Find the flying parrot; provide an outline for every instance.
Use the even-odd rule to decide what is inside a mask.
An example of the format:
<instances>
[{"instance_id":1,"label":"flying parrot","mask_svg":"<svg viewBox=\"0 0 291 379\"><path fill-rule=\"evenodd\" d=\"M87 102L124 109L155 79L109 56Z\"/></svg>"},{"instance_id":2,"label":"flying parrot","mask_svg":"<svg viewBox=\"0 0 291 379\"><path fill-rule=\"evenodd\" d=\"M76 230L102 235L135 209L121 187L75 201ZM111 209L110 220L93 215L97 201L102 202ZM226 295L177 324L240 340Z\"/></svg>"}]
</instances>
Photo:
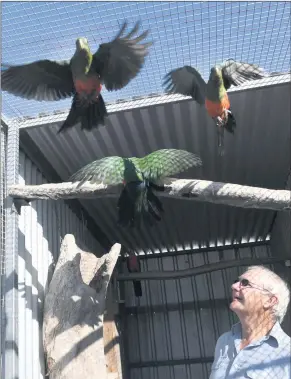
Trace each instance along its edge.
<instances>
[{"instance_id":1,"label":"flying parrot","mask_svg":"<svg viewBox=\"0 0 291 379\"><path fill-rule=\"evenodd\" d=\"M232 59L229 59L220 65L216 65L211 68L209 79L207 84L198 71L194 68L190 66L185 66L172 70L165 75L163 84L169 92L179 93L187 96L191 96L199 105L204 105L208 114L215 122L218 129L218 138L219 154L223 156L223 143L224 129L233 134L236 126L236 120L231 110L230 103L227 91L232 85L237 86L247 81L264 78L268 75L263 69L256 65L236 61Z\"/></svg>"},{"instance_id":2,"label":"flying parrot","mask_svg":"<svg viewBox=\"0 0 291 379\"><path fill-rule=\"evenodd\" d=\"M66 98L73 97L71 108L67 117L57 133L72 127L80 121L82 130L89 130L104 124L107 113L106 107L101 93L102 85L109 91L122 89L139 73L145 61L145 57L148 53L148 48L153 42L138 44L148 36L148 30L133 39L133 36L138 32L139 22L134 27L126 36L122 36L128 23L124 22L118 34L111 42L101 44L96 52L92 55L87 39L83 37L77 39L75 53L70 60L63 61L41 60L21 65L15 65L1 64L1 84L2 90L26 99L33 99L39 101L54 101Z\"/></svg>"},{"instance_id":3,"label":"flying parrot","mask_svg":"<svg viewBox=\"0 0 291 379\"><path fill-rule=\"evenodd\" d=\"M179 173L193 166L200 166L202 163L200 158L196 155L185 150L171 149L162 149L153 152L141 158L134 157L128 158L123 158L118 156L106 157L99 159L88 164L79 170L68 179L69 182L79 182L78 187L82 186L85 182L100 183L111 185L123 184L123 188L119 197L117 206L118 210L118 224L124 227L130 226L133 227L140 225L142 219L151 226L157 221L161 221L161 214L164 210L161 202L158 197L154 194L153 190L160 191L164 191L164 186L160 184L162 178Z\"/></svg>"}]
</instances>

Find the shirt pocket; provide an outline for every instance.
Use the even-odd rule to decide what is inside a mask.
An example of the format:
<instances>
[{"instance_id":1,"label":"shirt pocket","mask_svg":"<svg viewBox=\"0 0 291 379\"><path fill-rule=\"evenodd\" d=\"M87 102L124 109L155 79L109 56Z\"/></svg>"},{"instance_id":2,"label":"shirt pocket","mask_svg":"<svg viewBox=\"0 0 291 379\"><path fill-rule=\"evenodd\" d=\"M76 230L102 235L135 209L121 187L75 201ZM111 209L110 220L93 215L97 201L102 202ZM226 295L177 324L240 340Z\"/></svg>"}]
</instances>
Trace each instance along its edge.
<instances>
[{"instance_id":1,"label":"shirt pocket","mask_svg":"<svg viewBox=\"0 0 291 379\"><path fill-rule=\"evenodd\" d=\"M273 369L269 368L265 368L261 370L247 370L246 373L246 377L249 379L286 379L281 375L275 375Z\"/></svg>"}]
</instances>

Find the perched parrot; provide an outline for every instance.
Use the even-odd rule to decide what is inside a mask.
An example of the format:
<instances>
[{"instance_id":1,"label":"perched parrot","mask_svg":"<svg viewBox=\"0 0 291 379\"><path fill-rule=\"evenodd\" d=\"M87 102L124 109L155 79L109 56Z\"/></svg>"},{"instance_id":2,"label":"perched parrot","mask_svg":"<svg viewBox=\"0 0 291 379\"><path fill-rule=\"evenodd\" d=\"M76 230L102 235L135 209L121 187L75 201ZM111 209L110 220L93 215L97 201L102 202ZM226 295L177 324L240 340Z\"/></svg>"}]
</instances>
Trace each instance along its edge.
<instances>
[{"instance_id":1,"label":"perched parrot","mask_svg":"<svg viewBox=\"0 0 291 379\"><path fill-rule=\"evenodd\" d=\"M220 155L223 155L223 141L224 129L233 134L236 126L236 121L230 107L230 103L227 91L232 85L237 86L247 81L264 78L268 75L263 69L256 65L236 61L232 59L229 59L220 65L216 65L211 68L209 79L207 84L198 71L194 68L190 66L186 66L175 69L166 74L163 84L169 92L179 93L187 96L191 96L199 105L204 105L208 114L215 122L218 129L218 143Z\"/></svg>"},{"instance_id":2,"label":"perched parrot","mask_svg":"<svg viewBox=\"0 0 291 379\"><path fill-rule=\"evenodd\" d=\"M136 272L140 272L140 265L139 261L138 256L134 255L130 255L127 259L127 267L129 272L131 273ZM137 297L141 297L142 295L142 289L141 282L138 280L133 280L133 284L135 296Z\"/></svg>"},{"instance_id":3,"label":"perched parrot","mask_svg":"<svg viewBox=\"0 0 291 379\"><path fill-rule=\"evenodd\" d=\"M117 156L107 157L91 162L79 170L68 179L69 182L79 182L78 187L82 185L87 181L94 183L102 183L110 185L114 185L123 184L123 189L118 200L118 223L122 226L139 226L142 219L149 225L153 225L153 220L160 221L163 210L162 204L158 197L154 194L153 190L160 191L164 191L164 186L159 184L162 178L177 174L193 166L200 166L202 163L200 158L196 155L184 150L172 149L162 149L153 152L141 158L132 157L130 158L124 158Z\"/></svg>"},{"instance_id":4,"label":"perched parrot","mask_svg":"<svg viewBox=\"0 0 291 379\"><path fill-rule=\"evenodd\" d=\"M148 47L152 45L152 42L137 44L146 38L148 31L146 31L139 36L132 38L138 31L139 22L126 36L122 36L128 23L124 22L118 34L111 42L101 44L96 52L92 55L87 39L82 37L76 40L76 51L70 60L62 61L41 60L22 65L13 65L1 64L1 84L2 90L23 98L41 101L55 101L73 96L72 105L66 120L57 132L63 131L73 126L80 121L82 129L89 130L100 125L104 125L107 112L103 98L100 93L103 84L108 91L118 90L126 86L140 71L145 61L145 57L148 53Z\"/></svg>"}]
</instances>

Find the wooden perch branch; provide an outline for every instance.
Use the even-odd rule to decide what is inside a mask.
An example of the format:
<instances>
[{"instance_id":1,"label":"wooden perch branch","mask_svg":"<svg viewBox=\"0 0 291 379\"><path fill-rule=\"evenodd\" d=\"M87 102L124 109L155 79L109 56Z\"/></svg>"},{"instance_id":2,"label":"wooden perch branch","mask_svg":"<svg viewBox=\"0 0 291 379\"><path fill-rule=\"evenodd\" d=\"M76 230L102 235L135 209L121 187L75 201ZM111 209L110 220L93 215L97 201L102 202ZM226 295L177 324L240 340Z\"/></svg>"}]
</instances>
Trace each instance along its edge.
<instances>
[{"instance_id":1,"label":"wooden perch branch","mask_svg":"<svg viewBox=\"0 0 291 379\"><path fill-rule=\"evenodd\" d=\"M167 271L149 271L136 273L120 274L116 277L118 281L145 280L164 280L179 279L183 278L212 272L224 269L236 267L246 266L253 265L272 264L282 262L287 258L271 257L267 257L265 258L247 258L236 260L232 260L203 265L198 267L176 271L177 270Z\"/></svg>"},{"instance_id":2,"label":"wooden perch branch","mask_svg":"<svg viewBox=\"0 0 291 379\"><path fill-rule=\"evenodd\" d=\"M254 208L267 209L279 211L291 209L291 192L287 190L278 190L232 184L211 181L167 178L165 182L165 191L157 194L161 196L182 199L186 199L227 205L246 208ZM115 197L120 194L121 186L109 186L101 184L94 184L86 183L80 188L76 188L77 184L67 183L34 185L13 185L8 188L9 195L18 199L24 199L29 201L38 199L42 199L46 200L51 199L55 200L60 199L82 198Z\"/></svg>"},{"instance_id":3,"label":"wooden perch branch","mask_svg":"<svg viewBox=\"0 0 291 379\"><path fill-rule=\"evenodd\" d=\"M77 379L84 378L88 379L107 378L107 372L104 351L103 328L103 319L107 287L120 252L121 244L115 244L108 253L99 258L90 252L84 251L76 245L74 237L70 235L66 235L63 241L59 258L45 299L44 310L43 335L44 348L50 379Z\"/></svg>"}]
</instances>

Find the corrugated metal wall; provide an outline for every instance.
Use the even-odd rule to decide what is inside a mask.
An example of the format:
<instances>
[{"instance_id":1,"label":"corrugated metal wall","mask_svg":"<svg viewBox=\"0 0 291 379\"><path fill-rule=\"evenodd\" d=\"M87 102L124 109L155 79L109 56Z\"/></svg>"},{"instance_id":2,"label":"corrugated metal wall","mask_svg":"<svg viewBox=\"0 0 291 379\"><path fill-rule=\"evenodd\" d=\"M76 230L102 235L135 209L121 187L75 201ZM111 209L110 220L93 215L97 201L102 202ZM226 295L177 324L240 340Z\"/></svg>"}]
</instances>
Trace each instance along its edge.
<instances>
[{"instance_id":1,"label":"corrugated metal wall","mask_svg":"<svg viewBox=\"0 0 291 379\"><path fill-rule=\"evenodd\" d=\"M278 212L272 229L270 241L271 251L274 256L282 256L287 258L285 259L291 261L291 211L285 212ZM291 335L291 311L290 306L287 314L283 323L283 327L284 327L287 334ZM282 269L277 273L284 275L287 279L290 284L291 282L291 267L280 268ZM286 189L291 190L291 171L287 180Z\"/></svg>"},{"instance_id":2,"label":"corrugated metal wall","mask_svg":"<svg viewBox=\"0 0 291 379\"><path fill-rule=\"evenodd\" d=\"M286 259L291 259L291 211L285 212L278 212L272 231L271 236L271 248L274 255L281 255L286 256ZM291 171L286 184L286 189L291 190Z\"/></svg>"},{"instance_id":3,"label":"corrugated metal wall","mask_svg":"<svg viewBox=\"0 0 291 379\"><path fill-rule=\"evenodd\" d=\"M97 250L99 245L83 224L63 201L35 201L29 206L22 207L19 219L19 232L18 239L19 243L18 270L18 316L19 320L18 337L19 379L35 379L44 378L45 373L42 349L42 315L44 295L53 271L58 255L62 238L67 233L73 233L76 239L80 240L90 248ZM19 184L39 184L46 183L45 178L32 162L20 151L19 162Z\"/></svg>"},{"instance_id":4,"label":"corrugated metal wall","mask_svg":"<svg viewBox=\"0 0 291 379\"><path fill-rule=\"evenodd\" d=\"M230 286L233 280L243 271L244 267L222 270L193 277L172 280L150 281L142 281L143 294L142 298L134 298L132 282L125 282L125 305L123 313L124 363L128 371L125 379L208 379L214 353L215 344L218 337L230 328L231 324L236 322L234 314L229 311ZM166 257L141 259L142 271L153 271L180 270L225 260L255 257L263 258L272 255L268 245L253 247L248 247L208 252L177 255Z\"/></svg>"}]
</instances>

